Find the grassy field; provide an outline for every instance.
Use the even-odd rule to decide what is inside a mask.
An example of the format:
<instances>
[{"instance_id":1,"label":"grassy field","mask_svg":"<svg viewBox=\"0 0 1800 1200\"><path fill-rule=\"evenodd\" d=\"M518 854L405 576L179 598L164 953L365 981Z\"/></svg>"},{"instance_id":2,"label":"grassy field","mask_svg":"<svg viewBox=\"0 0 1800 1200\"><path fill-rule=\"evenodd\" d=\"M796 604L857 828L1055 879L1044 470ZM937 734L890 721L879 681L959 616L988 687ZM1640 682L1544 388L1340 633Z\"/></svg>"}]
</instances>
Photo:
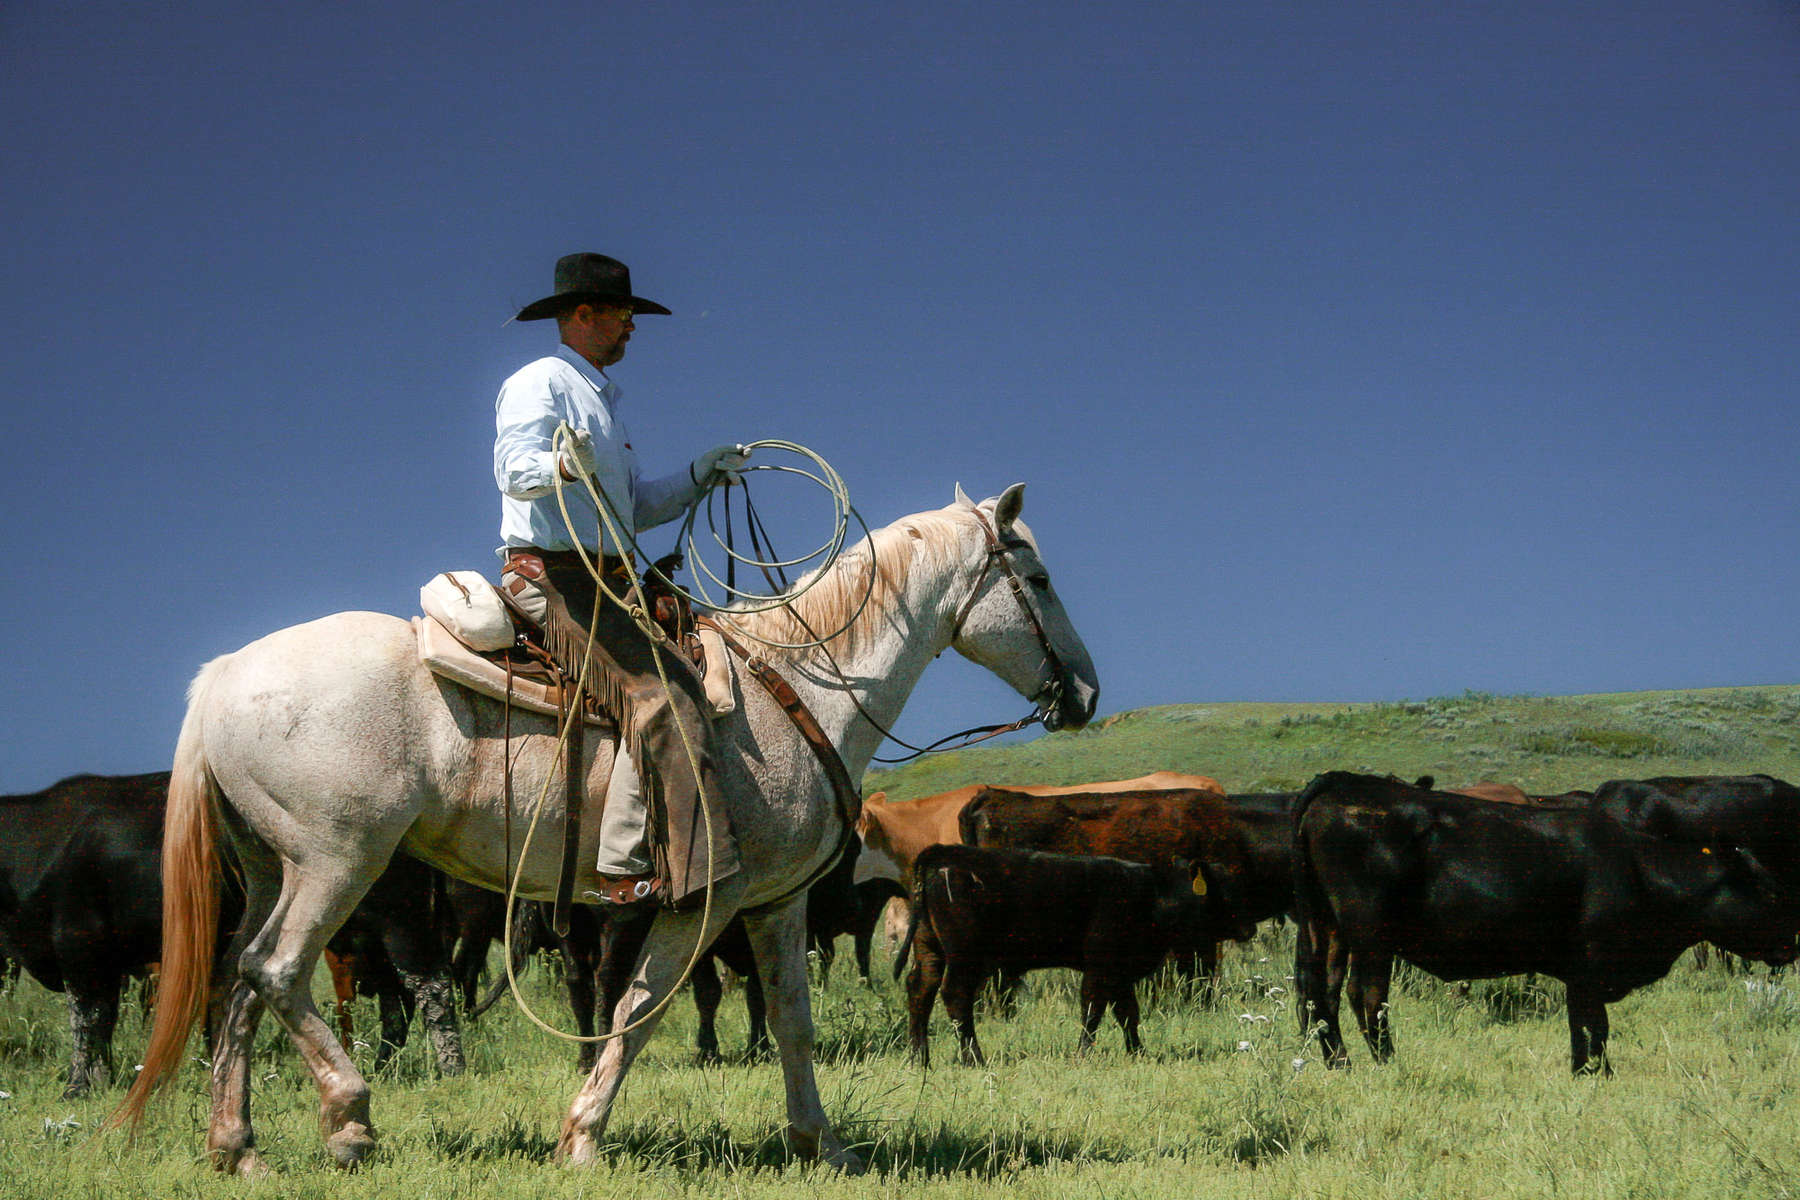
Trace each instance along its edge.
<instances>
[{"instance_id":1,"label":"grassy field","mask_svg":"<svg viewBox=\"0 0 1800 1200\"><path fill-rule=\"evenodd\" d=\"M383 1154L352 1181L328 1166L315 1129L315 1091L283 1037L265 1022L255 1109L262 1149L282 1175L256 1183L216 1179L202 1165L204 1072L192 1068L155 1109L137 1144L94 1132L120 1092L78 1102L59 1099L68 1040L61 998L23 981L0 1006L0 1196L464 1197L773 1196L798 1186L824 1197L1015 1195L1064 1197L1513 1196L1652 1197L1800 1194L1799 982L1678 964L1669 979L1612 1007L1615 1079L1571 1079L1558 983L1478 982L1472 995L1404 971L1394 995L1397 1061L1377 1069L1357 1043L1351 1071L1325 1072L1291 1014L1292 935L1274 931L1227 954L1222 1002L1203 1008L1166 981L1146 1002L1144 1057L1125 1056L1113 1027L1089 1056L1077 1056L1073 975L1039 973L1015 1019L982 1018L988 1069L957 1067L942 1011L934 1015L936 1067L921 1073L904 1059L901 992L881 971L869 990L840 971L815 994L823 1095L841 1133L871 1160L871 1175L850 1180L789 1159L782 1144L780 1072L770 1063L694 1066L692 1005L679 1000L631 1076L611 1124L608 1159L595 1170L567 1170L548 1161L559 1120L574 1089L573 1050L530 1029L516 1011L497 1009L467 1033L471 1073L457 1080L435 1079L420 1037L373 1083ZM941 758L869 781L902 797L980 780L1049 782L1133 775L1157 768L1201 771L1240 791L1296 786L1326 767L1434 774L1448 784L1493 777L1551 791L1617 777L1758 770L1800 780L1800 687L1543 699L1465 696L1409 705L1183 705L1121 714L1091 731ZM135 1008L122 1020L118 1051L128 1070L144 1040ZM728 996L722 1035L728 1047L743 1044L742 1005ZM561 1012L541 969L528 984L541 1009Z\"/></svg>"}]
</instances>

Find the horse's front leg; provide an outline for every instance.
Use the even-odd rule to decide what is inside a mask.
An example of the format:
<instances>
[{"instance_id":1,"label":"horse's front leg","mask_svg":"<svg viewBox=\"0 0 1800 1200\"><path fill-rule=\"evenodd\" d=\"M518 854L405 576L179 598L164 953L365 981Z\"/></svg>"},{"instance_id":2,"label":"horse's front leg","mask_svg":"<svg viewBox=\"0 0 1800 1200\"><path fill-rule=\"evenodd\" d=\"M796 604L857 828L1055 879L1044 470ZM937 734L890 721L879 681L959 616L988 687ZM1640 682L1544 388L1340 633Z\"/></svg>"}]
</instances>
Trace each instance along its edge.
<instances>
[{"instance_id":1,"label":"horse's front leg","mask_svg":"<svg viewBox=\"0 0 1800 1200\"><path fill-rule=\"evenodd\" d=\"M806 900L804 894L782 905L745 918L767 1003L769 1024L778 1046L784 1077L788 1116L797 1147L804 1154L823 1157L825 1161L850 1173L860 1173L864 1168L861 1158L844 1147L831 1128L820 1101L813 1069L813 1030L806 962Z\"/></svg>"},{"instance_id":2,"label":"horse's front leg","mask_svg":"<svg viewBox=\"0 0 1800 1200\"><path fill-rule=\"evenodd\" d=\"M736 913L742 893L741 874L714 884L711 914L703 921L701 912L658 912L645 937L634 978L612 1013L612 1031L635 1027L601 1044L598 1061L589 1073L564 1120L556 1151L558 1159L580 1166L597 1160L600 1141L625 1075L667 1009L648 1015L677 987L697 945L707 948Z\"/></svg>"}]
</instances>

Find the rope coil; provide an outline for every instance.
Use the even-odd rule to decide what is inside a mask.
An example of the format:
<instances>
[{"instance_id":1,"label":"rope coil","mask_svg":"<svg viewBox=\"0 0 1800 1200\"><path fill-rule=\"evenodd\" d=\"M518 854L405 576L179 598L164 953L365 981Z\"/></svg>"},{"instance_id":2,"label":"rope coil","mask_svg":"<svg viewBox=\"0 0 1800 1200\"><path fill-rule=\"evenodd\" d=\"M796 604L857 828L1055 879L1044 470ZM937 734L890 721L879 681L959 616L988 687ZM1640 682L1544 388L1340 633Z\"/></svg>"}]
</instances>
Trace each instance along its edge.
<instances>
[{"instance_id":1,"label":"rope coil","mask_svg":"<svg viewBox=\"0 0 1800 1200\"><path fill-rule=\"evenodd\" d=\"M591 474L563 454L574 432L562 422L552 437L552 450L558 462L569 461L593 503L602 527L602 547L610 540L626 563L629 585L616 594L582 544L570 512L560 470L554 478L558 509L581 562L596 583L595 608L577 678L578 690L585 695L600 603L617 603L654 646L668 645L669 638L650 616L635 563L644 560L662 583L698 607L717 609L736 600L739 612L760 612L783 606L817 582L840 554L852 517L868 534L868 526L850 503L843 479L820 455L796 443L774 439L747 443L746 450L771 449L788 451L813 461L818 472L783 466L747 468L797 474L820 485L833 497L833 534L811 553L786 561L764 561L740 554L713 522L711 499L719 487L732 481L719 474L701 482L713 539L731 563L753 566L765 573L821 559L820 566L797 591L772 597L743 591L717 576L696 551L694 526L702 504L690 504L677 545L687 546L697 581L702 572L726 593L724 602L714 601L701 584L697 596L674 582L643 553L634 532L628 532ZM520 867L528 854L556 773L548 770L518 852L518 863L508 862L503 948L509 989L516 1006L538 1028L562 1040L588 1045L615 1039L657 1018L687 981L708 945L699 937L680 975L657 1005L622 1028L597 1035L578 1035L554 1028L529 1007L518 984L512 946ZM710 876L715 850L708 798L696 749L687 729L678 719L675 724L695 779L706 837L709 882L700 916L701 935L710 922L713 899ZM788 650L821 646L850 626L873 594L873 571L869 591L840 629L810 642L791 646L768 642L744 631L751 639ZM584 719L581 704L573 705L560 730L552 762L561 759L575 721ZM674 694L660 654L652 654L660 682L668 695Z\"/></svg>"}]
</instances>

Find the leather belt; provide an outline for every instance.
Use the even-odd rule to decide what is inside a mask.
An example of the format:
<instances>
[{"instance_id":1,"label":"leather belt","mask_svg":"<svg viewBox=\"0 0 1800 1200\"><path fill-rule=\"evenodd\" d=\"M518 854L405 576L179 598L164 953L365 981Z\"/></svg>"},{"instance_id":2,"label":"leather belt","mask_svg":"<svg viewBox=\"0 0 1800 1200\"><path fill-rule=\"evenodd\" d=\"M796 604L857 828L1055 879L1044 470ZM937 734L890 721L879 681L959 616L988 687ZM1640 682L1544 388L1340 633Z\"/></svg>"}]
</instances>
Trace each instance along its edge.
<instances>
[{"instance_id":1,"label":"leather belt","mask_svg":"<svg viewBox=\"0 0 1800 1200\"><path fill-rule=\"evenodd\" d=\"M505 571L517 570L515 563L522 561L528 564L534 558L547 566L579 566L583 556L575 550L550 550L532 546L507 546L505 552ZM598 561L603 575L624 575L632 564L627 556L603 555L591 551L586 554L589 561ZM534 573L528 568L520 573L535 577Z\"/></svg>"}]
</instances>

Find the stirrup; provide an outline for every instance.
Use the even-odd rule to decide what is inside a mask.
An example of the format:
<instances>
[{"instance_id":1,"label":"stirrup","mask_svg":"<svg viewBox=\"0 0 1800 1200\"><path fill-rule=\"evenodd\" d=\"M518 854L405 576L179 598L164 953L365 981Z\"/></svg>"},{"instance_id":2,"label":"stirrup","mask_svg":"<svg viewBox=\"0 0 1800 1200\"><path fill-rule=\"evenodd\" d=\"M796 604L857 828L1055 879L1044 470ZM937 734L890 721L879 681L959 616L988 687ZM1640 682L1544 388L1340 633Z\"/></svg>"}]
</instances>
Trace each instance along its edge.
<instances>
[{"instance_id":1,"label":"stirrup","mask_svg":"<svg viewBox=\"0 0 1800 1200\"><path fill-rule=\"evenodd\" d=\"M660 900L665 890L660 881L653 875L628 876L615 880L602 879L602 887L599 891L584 890L583 897L597 903L620 907L627 907L646 904Z\"/></svg>"}]
</instances>

